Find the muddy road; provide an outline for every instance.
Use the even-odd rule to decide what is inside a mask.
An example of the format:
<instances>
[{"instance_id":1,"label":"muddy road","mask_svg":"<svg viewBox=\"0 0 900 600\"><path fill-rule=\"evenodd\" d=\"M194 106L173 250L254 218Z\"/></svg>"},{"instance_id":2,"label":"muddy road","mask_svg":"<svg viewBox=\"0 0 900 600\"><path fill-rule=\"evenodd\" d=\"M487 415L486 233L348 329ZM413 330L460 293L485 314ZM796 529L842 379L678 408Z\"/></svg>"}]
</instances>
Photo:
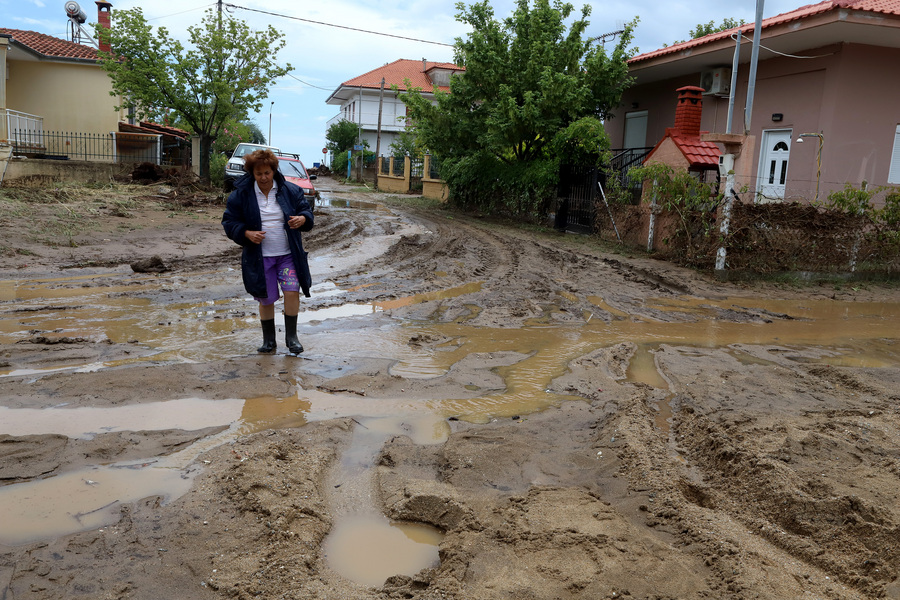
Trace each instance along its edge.
<instances>
[{"instance_id":1,"label":"muddy road","mask_svg":"<svg viewBox=\"0 0 900 600\"><path fill-rule=\"evenodd\" d=\"M845 285L797 288L724 284L652 259L604 251L588 238L516 229L446 211L419 208L325 179L314 231L305 237L313 274L313 298L302 300L299 333L306 352L287 356L280 331L278 355L258 356L259 320L240 283L239 252L218 225L223 207L211 198L157 185L57 191L0 189L0 599L230 598L523 600L641 598L900 598L900 294L895 287Z\"/></svg>"}]
</instances>

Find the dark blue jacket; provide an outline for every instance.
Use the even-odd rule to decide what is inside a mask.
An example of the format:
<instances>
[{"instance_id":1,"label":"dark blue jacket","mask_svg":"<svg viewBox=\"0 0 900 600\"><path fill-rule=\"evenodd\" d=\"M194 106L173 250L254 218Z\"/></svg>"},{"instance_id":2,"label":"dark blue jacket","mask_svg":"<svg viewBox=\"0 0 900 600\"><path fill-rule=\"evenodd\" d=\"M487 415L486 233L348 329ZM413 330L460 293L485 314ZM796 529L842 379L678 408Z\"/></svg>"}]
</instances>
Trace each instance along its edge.
<instances>
[{"instance_id":1,"label":"dark blue jacket","mask_svg":"<svg viewBox=\"0 0 900 600\"><path fill-rule=\"evenodd\" d=\"M250 174L246 174L235 182L235 189L229 196L222 220L222 224L227 236L243 248L241 264L243 281L247 292L254 297L261 298L267 296L266 285L261 245L251 242L245 235L246 230L255 231L262 230L261 217L254 189L254 177ZM313 228L314 220L312 210L301 188L294 184L286 181L281 173L276 171L274 177L277 187L276 199L285 215L284 226L292 257L301 289L306 297L310 297L311 277L307 259L307 253L303 248L301 231L308 231ZM298 229L291 229L287 222L289 216L306 216L306 222Z\"/></svg>"}]
</instances>

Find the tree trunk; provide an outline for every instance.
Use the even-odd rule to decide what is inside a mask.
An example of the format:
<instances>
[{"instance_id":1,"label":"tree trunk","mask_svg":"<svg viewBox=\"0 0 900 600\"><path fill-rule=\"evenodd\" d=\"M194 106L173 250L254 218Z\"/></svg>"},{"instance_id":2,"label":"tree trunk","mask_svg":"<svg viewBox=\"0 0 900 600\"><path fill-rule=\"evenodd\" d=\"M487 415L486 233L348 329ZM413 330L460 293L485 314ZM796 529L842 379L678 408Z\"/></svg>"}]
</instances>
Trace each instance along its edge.
<instances>
[{"instance_id":1,"label":"tree trunk","mask_svg":"<svg viewBox=\"0 0 900 600\"><path fill-rule=\"evenodd\" d=\"M207 133L201 133L200 136L200 178L205 183L210 183L210 157L213 138Z\"/></svg>"}]
</instances>

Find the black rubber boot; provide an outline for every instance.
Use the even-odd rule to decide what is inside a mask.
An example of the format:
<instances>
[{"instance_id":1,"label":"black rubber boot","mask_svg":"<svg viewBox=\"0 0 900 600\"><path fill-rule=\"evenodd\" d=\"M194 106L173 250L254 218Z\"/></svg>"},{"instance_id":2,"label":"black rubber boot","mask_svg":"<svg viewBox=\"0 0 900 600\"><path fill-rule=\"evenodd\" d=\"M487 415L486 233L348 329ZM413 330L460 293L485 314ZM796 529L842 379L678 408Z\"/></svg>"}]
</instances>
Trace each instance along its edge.
<instances>
[{"instance_id":1,"label":"black rubber boot","mask_svg":"<svg viewBox=\"0 0 900 600\"><path fill-rule=\"evenodd\" d=\"M261 320L261 324L263 333L263 344L258 349L258 353L270 354L274 354L277 348L275 323L274 319Z\"/></svg>"},{"instance_id":2,"label":"black rubber boot","mask_svg":"<svg viewBox=\"0 0 900 600\"><path fill-rule=\"evenodd\" d=\"M294 316L284 315L285 325L285 343L288 349L291 354L297 354L302 353L304 349L297 336L297 322L298 318L295 314Z\"/></svg>"}]
</instances>

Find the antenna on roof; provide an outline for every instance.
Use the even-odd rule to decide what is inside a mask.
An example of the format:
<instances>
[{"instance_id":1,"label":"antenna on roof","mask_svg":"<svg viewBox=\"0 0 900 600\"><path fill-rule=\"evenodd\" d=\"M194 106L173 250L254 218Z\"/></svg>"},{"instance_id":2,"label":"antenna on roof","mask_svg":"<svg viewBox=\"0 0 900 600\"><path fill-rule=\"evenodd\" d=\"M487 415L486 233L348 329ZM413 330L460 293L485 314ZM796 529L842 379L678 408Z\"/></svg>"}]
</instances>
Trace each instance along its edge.
<instances>
[{"instance_id":1,"label":"antenna on roof","mask_svg":"<svg viewBox=\"0 0 900 600\"><path fill-rule=\"evenodd\" d=\"M69 38L73 43L82 44L87 41L95 47L99 47L91 35L85 30L83 26L87 19L87 15L75 0L70 0L65 3L65 10L69 21L67 33Z\"/></svg>"},{"instance_id":2,"label":"antenna on roof","mask_svg":"<svg viewBox=\"0 0 900 600\"><path fill-rule=\"evenodd\" d=\"M610 32L597 36L593 37L588 40L589 41L601 40L601 43L605 46L607 39L612 39L619 35L624 33L624 29L614 31Z\"/></svg>"}]
</instances>

